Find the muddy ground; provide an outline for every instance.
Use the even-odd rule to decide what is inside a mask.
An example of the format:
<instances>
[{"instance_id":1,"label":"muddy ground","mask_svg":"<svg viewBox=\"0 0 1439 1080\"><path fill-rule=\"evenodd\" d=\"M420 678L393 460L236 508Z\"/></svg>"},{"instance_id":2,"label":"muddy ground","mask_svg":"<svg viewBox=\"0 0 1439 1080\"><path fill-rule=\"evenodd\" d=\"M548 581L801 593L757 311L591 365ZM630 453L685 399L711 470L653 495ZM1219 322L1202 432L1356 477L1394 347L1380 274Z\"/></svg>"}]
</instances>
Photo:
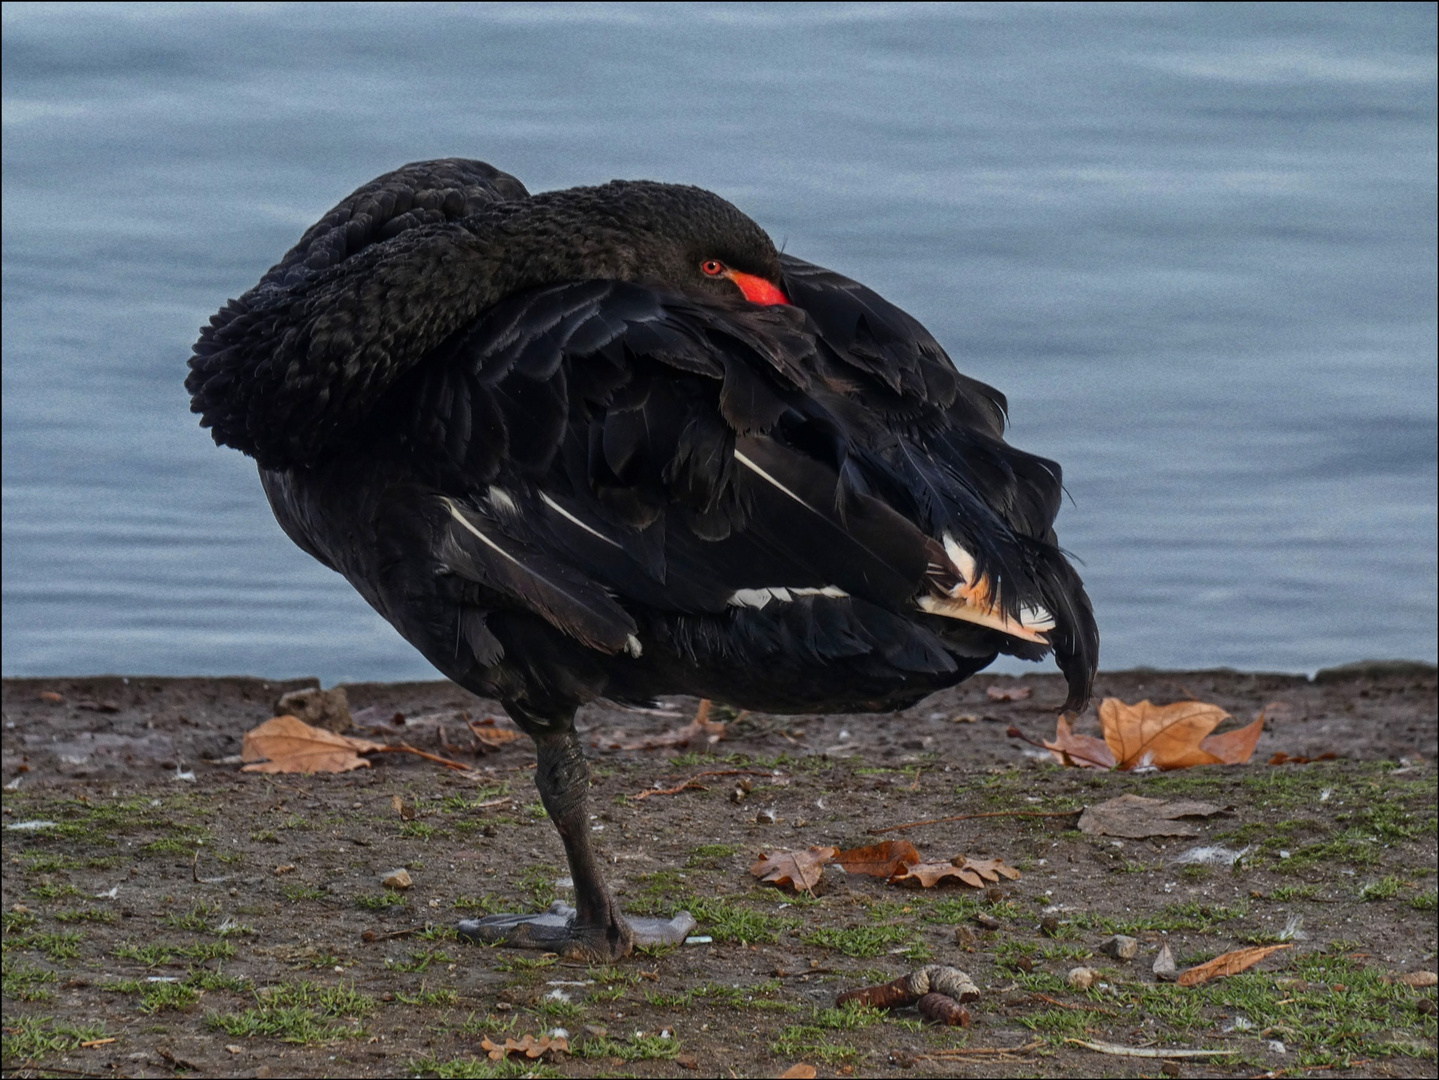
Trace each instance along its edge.
<instances>
[{"instance_id":1,"label":"muddy ground","mask_svg":"<svg viewBox=\"0 0 1439 1080\"><path fill-rule=\"evenodd\" d=\"M402 740L475 766L462 774L406 754L378 754L373 768L326 777L242 775L235 760L243 731L268 717L284 684L245 679L19 679L3 681L4 1070L14 1075L774 1076L802 1062L824 1075L1299 1075L1434 1076L1437 992L1395 978L1436 969L1436 677L1433 667L1390 665L1324 672L1319 679L1226 672L1120 672L1099 677L1101 696L1218 702L1245 723L1265 708L1269 724L1251 764L1144 775L1065 770L1005 731L1048 737L1063 690L1057 677L980 677L896 716L728 717L727 737L710 747L613 750L681 727L695 703L679 699L650 714L592 707L580 719L593 753L595 833L620 898L633 913L694 912L704 940L601 967L457 942L448 928L472 913L530 908L567 895L561 846L538 806L527 739L483 752L462 723L500 711L444 683L348 686L358 734ZM1024 876L985 893L955 885L918 892L830 870L814 898L757 885L747 870L761 851L874 842L871 829L923 819L999 811L1055 815L978 817L904 832L928 858L1000 856ZM968 1028L937 1028L912 1011L835 1010L835 995L934 963L962 967L982 989ZM1231 808L1187 838L1124 840L1079 833L1073 811L1125 793L1208 800ZM1167 942L1181 968L1246 944L1290 943L1250 972L1193 989L1156 981L1151 964ZM490 1062L480 1043L552 1032L566 1030L571 1053ZM1072 1040L1216 1055L1165 1060L1103 1055ZM1098 951L1116 931L1139 939L1138 957L1120 961ZM1235 865L1183 861L1202 844L1244 853ZM382 887L383 875L404 866L414 882L404 893ZM1025 701L995 702L989 687L1032 687ZM1089 990L1073 989L1066 976L1081 965L1099 973ZM706 772L695 788L636 799ZM1271 766L1275 753L1334 760Z\"/></svg>"}]
</instances>

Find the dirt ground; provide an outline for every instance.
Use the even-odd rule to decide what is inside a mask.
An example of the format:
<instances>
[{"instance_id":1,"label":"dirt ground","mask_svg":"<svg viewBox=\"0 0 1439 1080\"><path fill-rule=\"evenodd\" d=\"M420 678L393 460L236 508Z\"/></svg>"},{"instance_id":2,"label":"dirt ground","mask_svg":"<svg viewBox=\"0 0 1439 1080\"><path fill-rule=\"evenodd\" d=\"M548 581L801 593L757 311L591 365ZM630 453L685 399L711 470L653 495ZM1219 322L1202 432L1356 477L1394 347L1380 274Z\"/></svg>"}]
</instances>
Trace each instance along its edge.
<instances>
[{"instance_id":1,"label":"dirt ground","mask_svg":"<svg viewBox=\"0 0 1439 1080\"><path fill-rule=\"evenodd\" d=\"M694 912L697 940L601 967L456 941L453 922L478 912L531 909L568 894L561 845L537 804L528 739L485 752L464 725L500 710L445 683L347 686L357 734L411 744L474 766L462 774L408 754L378 754L371 769L319 776L241 774L237 760L242 732L269 717L280 692L307 684L232 678L11 679L3 682L4 1071L11 1075L202 1076L774 1076L799 1063L825 1076L1072 1076L1435 1075L1437 990L1397 978L1436 970L1436 671L1427 665L1357 665L1306 678L1216 671L1104 673L1097 692L1129 701L1211 700L1245 723L1265 709L1268 725L1251 764L1136 775L1065 769L1006 731L1049 738L1064 691L1057 676L980 677L896 716L775 717L731 714L723 741L684 749L614 750L682 727L696 703L680 698L648 713L593 707L580 715L596 774L591 806L603 859L621 900L632 913ZM762 851L876 842L872 829L930 818L999 813L904 831L927 858L1001 857L1023 876L986 891L951 885L917 892L829 869L814 898L757 884L747 870ZM838 993L900 976L930 963L962 967L982 990L968 1027L937 1027L911 1010L835 1009ZM1230 809L1197 823L1198 836L1132 841L1078 832L1076 811L1122 794L1206 800ZM1181 969L1240 946L1288 944L1249 972L1193 988L1155 980L1151 965L1165 943ZM564 1029L570 1052L490 1061L481 1043L548 1034ZM1117 932L1139 939L1138 956L1122 961L1099 950ZM1160 1051L1152 1057L1106 1055L1080 1042ZM993 701L989 688L1032 687L1028 700ZM414 886L394 892L381 879L403 866ZM1076 966L1097 973L1086 991L1067 981ZM1272 754L1335 759L1270 766Z\"/></svg>"}]
</instances>

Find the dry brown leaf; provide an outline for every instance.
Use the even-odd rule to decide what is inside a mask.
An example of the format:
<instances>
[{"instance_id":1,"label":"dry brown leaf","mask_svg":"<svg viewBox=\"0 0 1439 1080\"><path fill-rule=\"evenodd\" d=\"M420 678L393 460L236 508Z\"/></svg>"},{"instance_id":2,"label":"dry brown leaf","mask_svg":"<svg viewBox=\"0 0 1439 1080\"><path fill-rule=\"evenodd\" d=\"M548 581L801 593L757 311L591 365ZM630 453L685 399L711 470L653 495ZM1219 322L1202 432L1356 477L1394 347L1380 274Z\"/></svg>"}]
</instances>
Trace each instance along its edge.
<instances>
[{"instance_id":1,"label":"dry brown leaf","mask_svg":"<svg viewBox=\"0 0 1439 1080\"><path fill-rule=\"evenodd\" d=\"M1169 802L1126 793L1097 805L1085 808L1077 827L1083 833L1139 839L1156 836L1198 836L1201 832L1196 826L1179 822L1174 819L1186 817L1207 817L1224 811L1226 807L1192 800Z\"/></svg>"},{"instance_id":2,"label":"dry brown leaf","mask_svg":"<svg viewBox=\"0 0 1439 1080\"><path fill-rule=\"evenodd\" d=\"M1011 702L1027 700L1032 696L1033 689L1028 686L1013 686L1007 687L991 686L987 688L986 693L989 699L996 702Z\"/></svg>"},{"instance_id":3,"label":"dry brown leaf","mask_svg":"<svg viewBox=\"0 0 1439 1080\"><path fill-rule=\"evenodd\" d=\"M524 736L522 732L510 727L500 727L496 717L488 716L482 721L466 721L468 728L484 747L490 749L497 749Z\"/></svg>"},{"instance_id":4,"label":"dry brown leaf","mask_svg":"<svg viewBox=\"0 0 1439 1080\"><path fill-rule=\"evenodd\" d=\"M890 883L911 887L930 888L946 880L958 881L975 888L983 888L983 881L976 871L955 866L951 863L916 863L901 865L891 877Z\"/></svg>"},{"instance_id":5,"label":"dry brown leaf","mask_svg":"<svg viewBox=\"0 0 1439 1080\"><path fill-rule=\"evenodd\" d=\"M400 795L396 794L392 796L392 807L400 816L402 820L408 821L413 820L416 816L416 806L412 803L407 804Z\"/></svg>"},{"instance_id":6,"label":"dry brown leaf","mask_svg":"<svg viewBox=\"0 0 1439 1080\"><path fill-rule=\"evenodd\" d=\"M1402 974L1396 977L1396 981L1405 985L1415 988L1421 988L1439 985L1439 975L1432 971L1418 971Z\"/></svg>"},{"instance_id":7,"label":"dry brown leaf","mask_svg":"<svg viewBox=\"0 0 1439 1080\"><path fill-rule=\"evenodd\" d=\"M1002 877L1014 880L1020 879L1021 873L1016 869L1007 865L1002 858L983 860L971 859L965 856L957 856L952 861L952 865L976 873L985 880L996 884Z\"/></svg>"},{"instance_id":8,"label":"dry brown leaf","mask_svg":"<svg viewBox=\"0 0 1439 1080\"><path fill-rule=\"evenodd\" d=\"M1153 963L1152 970L1158 981L1172 982L1177 979L1177 969L1169 943L1165 942L1162 946L1159 954Z\"/></svg>"},{"instance_id":9,"label":"dry brown leaf","mask_svg":"<svg viewBox=\"0 0 1439 1080\"><path fill-rule=\"evenodd\" d=\"M764 882L783 887L787 885L799 892L812 892L814 887L821 879L824 865L833 860L838 853L838 849L831 846L816 846L804 851L781 851L762 855L751 868L750 873Z\"/></svg>"},{"instance_id":10,"label":"dry brown leaf","mask_svg":"<svg viewBox=\"0 0 1439 1080\"><path fill-rule=\"evenodd\" d=\"M1073 733L1068 714L1061 714L1057 721L1054 742L1045 741L1043 745L1049 749L1062 766L1071 767L1113 769L1116 764L1114 753L1103 739L1088 735L1078 735Z\"/></svg>"},{"instance_id":11,"label":"dry brown leaf","mask_svg":"<svg viewBox=\"0 0 1439 1080\"><path fill-rule=\"evenodd\" d=\"M243 771L270 773L342 772L371 765L358 754L385 749L383 744L342 735L306 724L294 717L286 715L273 718L245 734L242 749Z\"/></svg>"},{"instance_id":12,"label":"dry brown leaf","mask_svg":"<svg viewBox=\"0 0 1439 1080\"><path fill-rule=\"evenodd\" d=\"M1157 706L1147 700L1131 706L1115 698L1105 698L1098 708L1104 740L1114 754L1120 771L1149 766L1167 770L1206 764L1236 764L1248 761L1262 731L1264 718L1262 714L1252 725L1217 736L1209 737L1211 732L1230 715L1216 705L1194 701Z\"/></svg>"},{"instance_id":13,"label":"dry brown leaf","mask_svg":"<svg viewBox=\"0 0 1439 1080\"><path fill-rule=\"evenodd\" d=\"M1226 953L1207 962L1188 969L1180 973L1176 981L1181 986L1192 986L1201 985L1214 979L1230 976L1244 971L1260 962L1274 952L1292 947L1292 943L1244 948Z\"/></svg>"},{"instance_id":14,"label":"dry brown leaf","mask_svg":"<svg viewBox=\"0 0 1439 1080\"><path fill-rule=\"evenodd\" d=\"M508 1039L502 1044L493 1043L488 1037L482 1040L481 1047L486 1050L490 1059L497 1061L512 1053L520 1053L529 1059L536 1059L550 1052L568 1052L569 1048L567 1039L563 1037L552 1038L548 1036L535 1037L530 1034L519 1040Z\"/></svg>"},{"instance_id":15,"label":"dry brown leaf","mask_svg":"<svg viewBox=\"0 0 1439 1080\"><path fill-rule=\"evenodd\" d=\"M922 861L919 853L912 843L906 840L897 840L838 852L834 859L848 872L889 879L902 863L916 864Z\"/></svg>"},{"instance_id":16,"label":"dry brown leaf","mask_svg":"<svg viewBox=\"0 0 1439 1080\"><path fill-rule=\"evenodd\" d=\"M1268 763L1273 766L1288 764L1302 765L1320 761L1337 760L1338 754L1329 750L1314 757L1300 756L1292 756L1283 752L1278 752L1272 756Z\"/></svg>"},{"instance_id":17,"label":"dry brown leaf","mask_svg":"<svg viewBox=\"0 0 1439 1080\"><path fill-rule=\"evenodd\" d=\"M779 1075L779 1080L812 1080L818 1075L815 1067L809 1064L801 1062L792 1066Z\"/></svg>"}]
</instances>

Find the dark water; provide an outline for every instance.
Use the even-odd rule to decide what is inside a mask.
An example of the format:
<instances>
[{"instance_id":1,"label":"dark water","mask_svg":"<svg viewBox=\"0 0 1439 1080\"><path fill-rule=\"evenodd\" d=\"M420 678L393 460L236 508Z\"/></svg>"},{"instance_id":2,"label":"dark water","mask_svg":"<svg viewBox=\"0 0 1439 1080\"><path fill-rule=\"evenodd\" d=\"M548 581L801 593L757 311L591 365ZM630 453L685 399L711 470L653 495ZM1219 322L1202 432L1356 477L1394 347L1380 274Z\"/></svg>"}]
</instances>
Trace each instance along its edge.
<instances>
[{"instance_id":1,"label":"dark water","mask_svg":"<svg viewBox=\"0 0 1439 1080\"><path fill-rule=\"evenodd\" d=\"M964 370L1008 392L1017 444L1062 460L1073 501L1060 518L1062 540L1084 563L1111 668L1141 664L1303 670L1369 656L1436 658L1436 30L1434 5L749 7L725 3L711 8L521 7L3 8L3 670L7 675L94 672L319 674L327 679L425 677L430 669L336 577L308 560L275 527L247 459L215 448L190 416L181 382L196 329L222 301L247 289L315 217L356 185L407 160L452 155L486 158L538 190L627 176L693 182L724 193L797 254L865 280L927 322Z\"/></svg>"}]
</instances>

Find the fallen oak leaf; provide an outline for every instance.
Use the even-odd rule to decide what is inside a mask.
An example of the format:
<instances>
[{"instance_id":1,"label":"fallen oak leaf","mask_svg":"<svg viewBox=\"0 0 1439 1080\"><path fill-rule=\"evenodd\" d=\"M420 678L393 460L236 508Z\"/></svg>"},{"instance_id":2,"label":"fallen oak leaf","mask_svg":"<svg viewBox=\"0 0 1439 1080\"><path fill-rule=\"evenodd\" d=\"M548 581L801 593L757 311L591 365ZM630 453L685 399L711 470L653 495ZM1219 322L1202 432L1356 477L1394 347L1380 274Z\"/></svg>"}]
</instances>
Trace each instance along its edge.
<instances>
[{"instance_id":1,"label":"fallen oak leaf","mask_svg":"<svg viewBox=\"0 0 1439 1080\"><path fill-rule=\"evenodd\" d=\"M527 1035L521 1040L508 1039L502 1044L495 1044L487 1037L482 1040L480 1045L488 1054L490 1060L498 1061L513 1053L521 1053L528 1059L536 1059L549 1052L568 1052L569 1048L567 1038L543 1036L537 1039L532 1035Z\"/></svg>"},{"instance_id":2,"label":"fallen oak leaf","mask_svg":"<svg viewBox=\"0 0 1439 1080\"><path fill-rule=\"evenodd\" d=\"M831 846L814 846L805 851L778 851L771 854L763 853L750 870L751 874L763 882L782 887L788 885L798 892L813 893L813 887L821 881L824 865L833 860L838 853L838 849Z\"/></svg>"},{"instance_id":3,"label":"fallen oak leaf","mask_svg":"<svg viewBox=\"0 0 1439 1080\"><path fill-rule=\"evenodd\" d=\"M1231 951L1204 963L1181 972L1176 980L1179 986L1194 986L1240 973L1257 964L1274 952L1292 947L1292 942L1277 945L1250 947Z\"/></svg>"},{"instance_id":4,"label":"fallen oak leaf","mask_svg":"<svg viewBox=\"0 0 1439 1080\"><path fill-rule=\"evenodd\" d=\"M816 1067L807 1063L801 1062L793 1065L782 1073L779 1074L779 1080L813 1080L817 1075Z\"/></svg>"},{"instance_id":5,"label":"fallen oak leaf","mask_svg":"<svg viewBox=\"0 0 1439 1080\"><path fill-rule=\"evenodd\" d=\"M243 772L294 773L342 772L364 767L371 767L371 763L357 755L386 749L384 744L337 734L326 729L313 727L292 716L274 717L245 734L242 749Z\"/></svg>"},{"instance_id":6,"label":"fallen oak leaf","mask_svg":"<svg viewBox=\"0 0 1439 1080\"><path fill-rule=\"evenodd\" d=\"M1021 879L1021 873L1016 869L1007 865L1002 858L983 860L977 860L961 855L951 860L953 866L976 873L984 880L994 883L999 882L1001 876L1011 880Z\"/></svg>"},{"instance_id":7,"label":"fallen oak leaf","mask_svg":"<svg viewBox=\"0 0 1439 1080\"><path fill-rule=\"evenodd\" d=\"M1206 764L1240 764L1248 761L1262 732L1264 716L1244 728L1214 736L1209 735L1220 723L1232 717L1216 705L1195 701L1181 702L1158 707L1146 699L1133 707L1115 698L1105 698L1098 707L1103 737L1118 762L1117 769L1127 771L1142 767L1152 767L1167 770Z\"/></svg>"},{"instance_id":8,"label":"fallen oak leaf","mask_svg":"<svg viewBox=\"0 0 1439 1080\"><path fill-rule=\"evenodd\" d=\"M917 864L923 860L913 844L905 840L897 840L837 852L835 859L848 873L860 874L889 879L902 863Z\"/></svg>"},{"instance_id":9,"label":"fallen oak leaf","mask_svg":"<svg viewBox=\"0 0 1439 1080\"><path fill-rule=\"evenodd\" d=\"M889 879L889 883L918 888L931 888L946 880L958 881L975 888L983 888L983 882L978 873L973 870L958 867L951 863L907 863L901 865Z\"/></svg>"}]
</instances>

